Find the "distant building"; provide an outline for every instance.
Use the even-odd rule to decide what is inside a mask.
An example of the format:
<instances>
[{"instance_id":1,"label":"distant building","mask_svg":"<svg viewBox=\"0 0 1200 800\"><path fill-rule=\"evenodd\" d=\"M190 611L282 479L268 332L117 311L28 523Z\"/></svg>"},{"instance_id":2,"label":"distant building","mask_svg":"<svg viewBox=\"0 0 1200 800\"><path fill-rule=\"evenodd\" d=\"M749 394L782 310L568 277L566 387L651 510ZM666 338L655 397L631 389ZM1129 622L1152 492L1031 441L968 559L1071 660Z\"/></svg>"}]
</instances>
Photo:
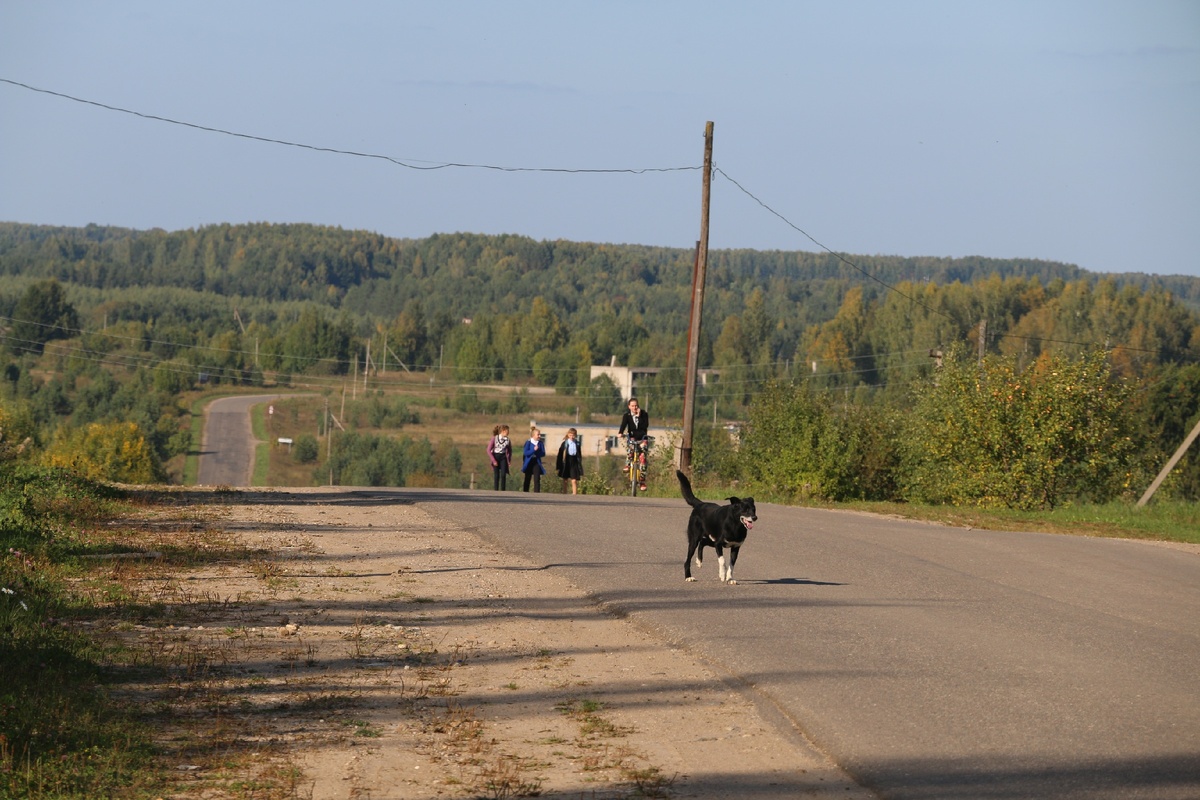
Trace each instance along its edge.
<instances>
[{"instance_id":1,"label":"distant building","mask_svg":"<svg viewBox=\"0 0 1200 800\"><path fill-rule=\"evenodd\" d=\"M616 365L616 359L614 355L609 366L591 366L589 380L593 380L602 375L607 376L618 388L622 397L626 401L630 398L635 396L639 380L649 375L654 375L660 372L662 368L648 367L622 367Z\"/></svg>"},{"instance_id":2,"label":"distant building","mask_svg":"<svg viewBox=\"0 0 1200 800\"><path fill-rule=\"evenodd\" d=\"M662 368L654 367L622 367L616 365L615 355L608 366L591 366L589 380L592 380L601 375L609 377L618 388L623 399L627 401L631 397L638 396L638 385L640 380L647 376L658 374ZM720 371L712 369L699 369L697 375L701 386L707 386L710 381L716 382L720 375Z\"/></svg>"}]
</instances>

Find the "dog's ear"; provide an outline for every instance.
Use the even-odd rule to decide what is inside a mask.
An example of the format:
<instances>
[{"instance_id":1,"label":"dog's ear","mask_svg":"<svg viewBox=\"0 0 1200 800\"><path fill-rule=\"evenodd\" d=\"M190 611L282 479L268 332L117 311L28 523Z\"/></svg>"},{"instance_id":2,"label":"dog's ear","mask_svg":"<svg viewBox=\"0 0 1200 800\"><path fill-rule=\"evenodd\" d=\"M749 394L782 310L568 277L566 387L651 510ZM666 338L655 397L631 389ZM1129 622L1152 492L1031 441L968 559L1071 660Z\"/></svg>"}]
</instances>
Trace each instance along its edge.
<instances>
[{"instance_id":1,"label":"dog's ear","mask_svg":"<svg viewBox=\"0 0 1200 800\"><path fill-rule=\"evenodd\" d=\"M728 497L727 500L730 504L738 504L742 502L738 497Z\"/></svg>"}]
</instances>

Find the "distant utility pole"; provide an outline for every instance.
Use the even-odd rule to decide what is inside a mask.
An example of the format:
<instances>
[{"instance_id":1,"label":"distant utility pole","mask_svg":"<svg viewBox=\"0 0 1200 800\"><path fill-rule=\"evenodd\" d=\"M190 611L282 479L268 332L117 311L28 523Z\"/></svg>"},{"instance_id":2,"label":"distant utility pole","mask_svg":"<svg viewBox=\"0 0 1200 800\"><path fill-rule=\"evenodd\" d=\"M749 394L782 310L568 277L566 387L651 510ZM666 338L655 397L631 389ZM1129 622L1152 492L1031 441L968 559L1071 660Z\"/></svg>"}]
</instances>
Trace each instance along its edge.
<instances>
[{"instance_id":1,"label":"distant utility pole","mask_svg":"<svg viewBox=\"0 0 1200 800\"><path fill-rule=\"evenodd\" d=\"M683 430L679 456L679 468L686 473L690 473L694 419L696 379L698 368L698 353L708 249L713 137L713 121L707 121L705 131L704 162L702 176L701 229L695 260L692 293L692 304L689 329L683 417Z\"/></svg>"}]
</instances>

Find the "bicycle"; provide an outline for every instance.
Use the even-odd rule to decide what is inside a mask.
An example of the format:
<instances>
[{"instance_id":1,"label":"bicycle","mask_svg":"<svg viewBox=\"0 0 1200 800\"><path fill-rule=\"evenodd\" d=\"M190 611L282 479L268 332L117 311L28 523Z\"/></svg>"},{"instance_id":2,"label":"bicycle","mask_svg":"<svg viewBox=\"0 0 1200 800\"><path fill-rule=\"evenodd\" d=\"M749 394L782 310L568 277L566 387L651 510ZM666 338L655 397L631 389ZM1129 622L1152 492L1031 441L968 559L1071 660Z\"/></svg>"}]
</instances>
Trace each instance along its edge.
<instances>
[{"instance_id":1,"label":"bicycle","mask_svg":"<svg viewBox=\"0 0 1200 800\"><path fill-rule=\"evenodd\" d=\"M651 437L641 441L636 441L631 436L627 440L627 456L625 468L625 474L629 481L631 495L636 497L639 491L645 491L646 485L647 463L647 454L653 441Z\"/></svg>"}]
</instances>

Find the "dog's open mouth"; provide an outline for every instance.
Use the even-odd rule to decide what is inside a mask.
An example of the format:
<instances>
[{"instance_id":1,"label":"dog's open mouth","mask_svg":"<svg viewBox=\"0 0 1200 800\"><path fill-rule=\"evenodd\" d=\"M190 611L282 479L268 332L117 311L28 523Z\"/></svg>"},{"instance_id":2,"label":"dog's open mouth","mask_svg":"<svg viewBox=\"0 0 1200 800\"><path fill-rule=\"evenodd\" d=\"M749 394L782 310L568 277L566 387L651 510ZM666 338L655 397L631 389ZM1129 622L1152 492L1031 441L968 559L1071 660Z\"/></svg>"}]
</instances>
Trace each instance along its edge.
<instances>
[{"instance_id":1,"label":"dog's open mouth","mask_svg":"<svg viewBox=\"0 0 1200 800\"><path fill-rule=\"evenodd\" d=\"M741 516L740 519L741 522L747 530L752 529L755 518L747 516Z\"/></svg>"}]
</instances>

